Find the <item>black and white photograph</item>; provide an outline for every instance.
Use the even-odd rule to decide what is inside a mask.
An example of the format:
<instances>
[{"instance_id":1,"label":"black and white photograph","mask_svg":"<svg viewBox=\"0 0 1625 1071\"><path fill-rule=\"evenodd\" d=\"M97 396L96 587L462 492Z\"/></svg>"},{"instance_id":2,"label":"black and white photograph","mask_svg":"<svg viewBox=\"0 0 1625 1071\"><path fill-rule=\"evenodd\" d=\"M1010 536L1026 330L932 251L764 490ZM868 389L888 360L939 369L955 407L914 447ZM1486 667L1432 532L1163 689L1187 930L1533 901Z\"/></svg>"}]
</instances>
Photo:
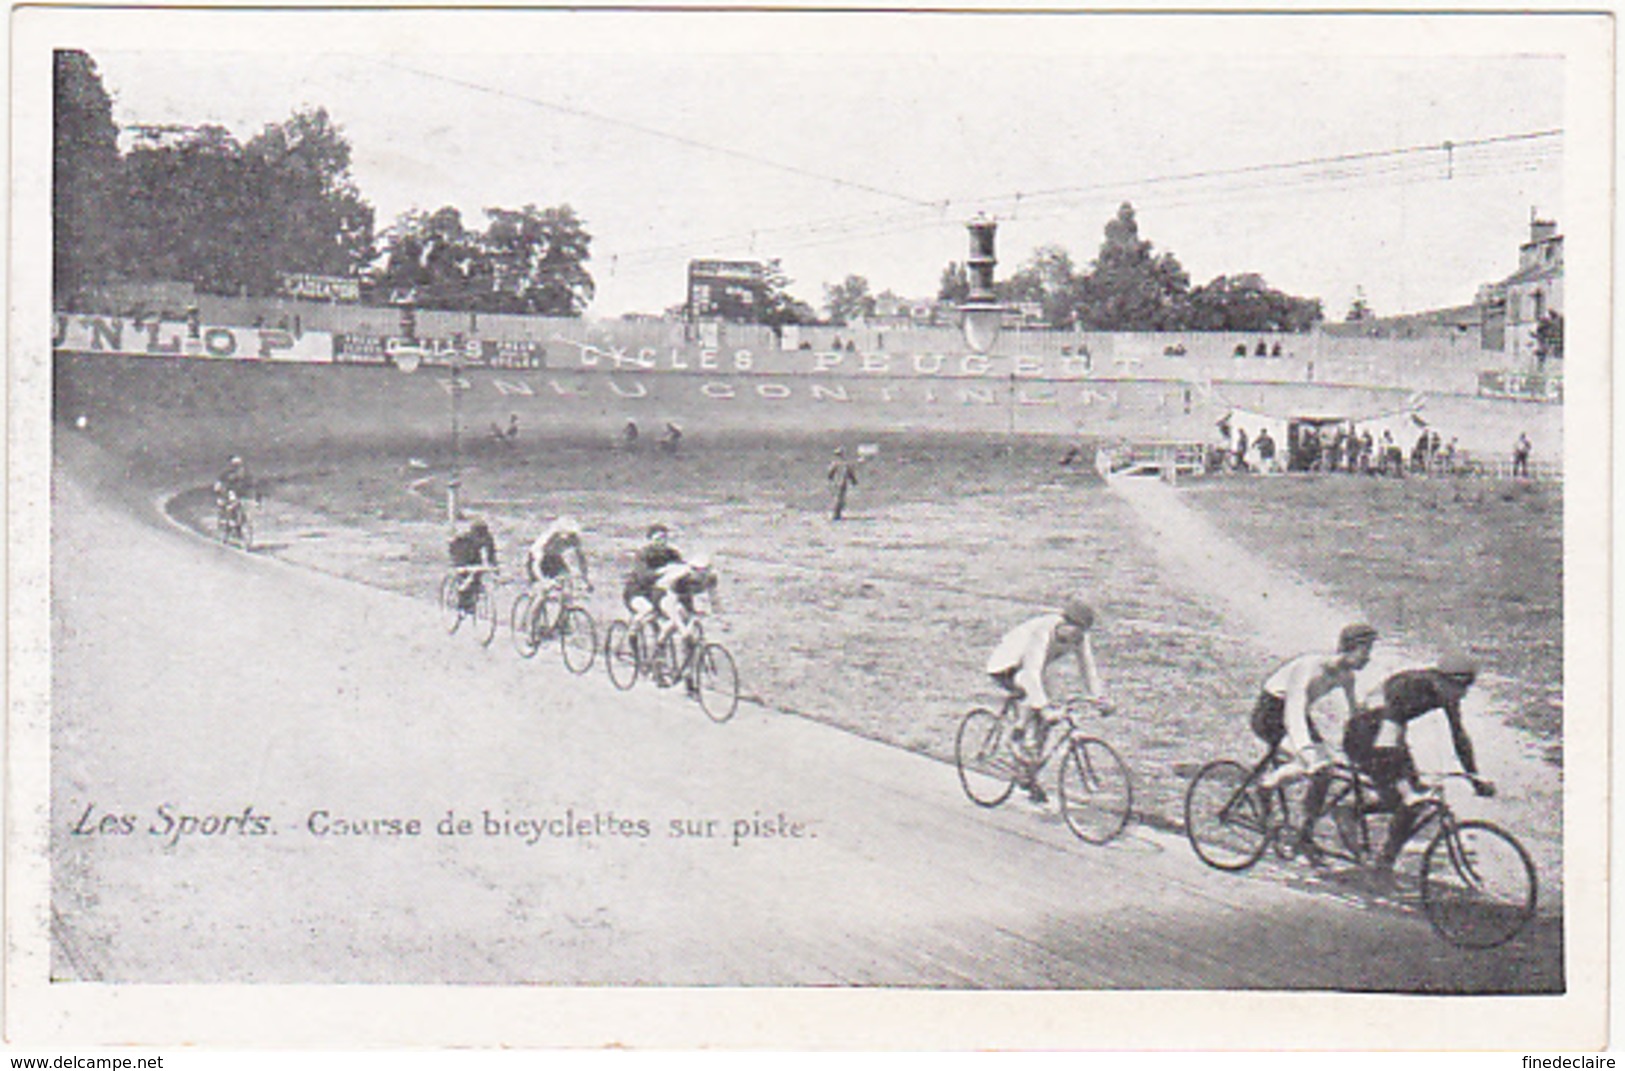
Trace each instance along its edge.
<instances>
[{"instance_id":1,"label":"black and white photograph","mask_svg":"<svg viewBox=\"0 0 1625 1071\"><path fill-rule=\"evenodd\" d=\"M1595 1050L1607 1045L1613 19L1606 14L550 9L82 9L12 8L6 1037L13 1044L905 1049Z\"/></svg>"}]
</instances>

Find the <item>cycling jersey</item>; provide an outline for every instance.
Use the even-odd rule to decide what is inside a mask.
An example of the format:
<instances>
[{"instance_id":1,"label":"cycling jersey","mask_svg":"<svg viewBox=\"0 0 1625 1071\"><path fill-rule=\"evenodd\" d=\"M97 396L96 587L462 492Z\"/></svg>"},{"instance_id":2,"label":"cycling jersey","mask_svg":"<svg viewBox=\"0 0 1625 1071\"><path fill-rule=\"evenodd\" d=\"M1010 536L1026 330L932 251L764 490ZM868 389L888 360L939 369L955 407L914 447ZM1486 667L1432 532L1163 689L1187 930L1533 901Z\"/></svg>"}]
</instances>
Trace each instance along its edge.
<instances>
[{"instance_id":1,"label":"cycling jersey","mask_svg":"<svg viewBox=\"0 0 1625 1071\"><path fill-rule=\"evenodd\" d=\"M466 567L484 564L496 565L497 561L497 550L495 541L489 529L477 531L471 530L459 534L450 541L448 548L452 564L459 567Z\"/></svg>"},{"instance_id":2,"label":"cycling jersey","mask_svg":"<svg viewBox=\"0 0 1625 1071\"><path fill-rule=\"evenodd\" d=\"M1375 759L1378 765L1392 765L1394 760L1385 756L1384 752L1402 752L1406 761L1406 774L1414 775L1414 763L1409 761L1409 750L1405 742L1405 725L1432 710L1442 710L1447 717L1458 760L1467 774L1478 775L1472 742L1462 724L1459 697L1442 690L1440 675L1433 669L1404 670L1391 676L1383 684L1383 706L1352 720L1345 732L1344 750L1357 765L1370 766Z\"/></svg>"},{"instance_id":3,"label":"cycling jersey","mask_svg":"<svg viewBox=\"0 0 1625 1071\"><path fill-rule=\"evenodd\" d=\"M675 548L664 542L656 541L647 544L637 552L632 570L629 574L623 588L623 603L634 613L641 612L641 608L634 605L635 600L647 601L650 610L658 600L655 583L661 570L675 562L681 562L681 555Z\"/></svg>"},{"instance_id":4,"label":"cycling jersey","mask_svg":"<svg viewBox=\"0 0 1625 1071\"><path fill-rule=\"evenodd\" d=\"M695 596L714 588L717 583L716 575L708 571L702 576L689 563L678 561L667 565L657 576L654 586L657 592L662 595L662 601L666 595L675 596L684 610L691 613L694 609L693 602Z\"/></svg>"},{"instance_id":5,"label":"cycling jersey","mask_svg":"<svg viewBox=\"0 0 1625 1071\"><path fill-rule=\"evenodd\" d=\"M565 551L574 548L579 555L581 551L581 535L573 526L563 525L556 520L532 544L527 552L526 569L532 579L543 578L552 579L565 575L568 569L564 556Z\"/></svg>"},{"instance_id":6,"label":"cycling jersey","mask_svg":"<svg viewBox=\"0 0 1625 1071\"><path fill-rule=\"evenodd\" d=\"M1298 656L1279 666L1264 682L1250 722L1254 732L1272 748L1288 736L1294 750L1300 752L1311 744L1320 742L1321 735L1309 716L1309 710L1317 701L1335 689L1343 689L1351 711L1358 708L1353 694L1355 671L1339 655L1312 653Z\"/></svg>"},{"instance_id":7,"label":"cycling jersey","mask_svg":"<svg viewBox=\"0 0 1625 1071\"><path fill-rule=\"evenodd\" d=\"M1024 697L1033 709L1049 707L1049 699L1044 680L1046 670L1058 660L1070 654L1076 654L1088 694L1099 697L1103 691L1088 632L1084 631L1077 646L1062 645L1056 641L1055 630L1066 622L1060 613L1047 613L1032 618L1015 627L1000 640L987 660L986 671L1019 698Z\"/></svg>"}]
</instances>

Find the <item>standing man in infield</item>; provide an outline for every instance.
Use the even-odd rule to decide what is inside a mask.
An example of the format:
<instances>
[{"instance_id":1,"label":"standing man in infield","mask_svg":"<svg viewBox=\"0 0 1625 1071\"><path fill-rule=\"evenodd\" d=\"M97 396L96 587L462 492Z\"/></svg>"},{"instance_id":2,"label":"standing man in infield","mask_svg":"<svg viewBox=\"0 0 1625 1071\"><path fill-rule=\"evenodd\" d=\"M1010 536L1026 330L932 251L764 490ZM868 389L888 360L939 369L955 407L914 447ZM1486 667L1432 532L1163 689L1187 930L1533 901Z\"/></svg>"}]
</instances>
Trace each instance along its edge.
<instances>
[{"instance_id":1,"label":"standing man in infield","mask_svg":"<svg viewBox=\"0 0 1625 1071\"><path fill-rule=\"evenodd\" d=\"M837 446L834 450L834 457L827 472L827 482L833 486L834 494L832 521L841 521L846 504L849 488L858 484L855 464L846 460L843 447Z\"/></svg>"}]
</instances>

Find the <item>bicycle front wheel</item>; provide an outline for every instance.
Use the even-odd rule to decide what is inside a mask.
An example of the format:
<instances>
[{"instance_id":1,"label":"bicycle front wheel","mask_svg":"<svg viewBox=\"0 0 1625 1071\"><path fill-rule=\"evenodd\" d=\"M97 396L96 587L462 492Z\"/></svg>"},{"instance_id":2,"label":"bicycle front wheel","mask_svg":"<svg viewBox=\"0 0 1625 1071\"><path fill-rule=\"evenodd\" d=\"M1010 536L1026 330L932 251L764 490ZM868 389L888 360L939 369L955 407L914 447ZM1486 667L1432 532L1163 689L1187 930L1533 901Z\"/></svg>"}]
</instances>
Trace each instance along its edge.
<instances>
[{"instance_id":1,"label":"bicycle front wheel","mask_svg":"<svg viewBox=\"0 0 1625 1071\"><path fill-rule=\"evenodd\" d=\"M448 634L455 633L460 625L462 618L459 602L458 578L453 574L448 574L444 579L440 588L439 605L443 624Z\"/></svg>"},{"instance_id":2,"label":"bicycle front wheel","mask_svg":"<svg viewBox=\"0 0 1625 1071\"><path fill-rule=\"evenodd\" d=\"M252 522L246 510L241 515L237 527L237 539L242 549L246 552L251 552L253 547L253 533Z\"/></svg>"},{"instance_id":3,"label":"bicycle front wheel","mask_svg":"<svg viewBox=\"0 0 1625 1071\"><path fill-rule=\"evenodd\" d=\"M637 635L632 632L626 621L616 620L611 622L606 630L604 649L606 669L613 685L619 690L629 690L636 684L640 668L640 656Z\"/></svg>"},{"instance_id":4,"label":"bicycle front wheel","mask_svg":"<svg viewBox=\"0 0 1625 1071\"><path fill-rule=\"evenodd\" d=\"M1013 791L1018 772L1014 756L1009 752L1007 731L1003 718L984 708L977 708L969 712L962 721L955 741L955 761L961 785L967 796L979 806L993 807L1003 803Z\"/></svg>"},{"instance_id":5,"label":"bicycle front wheel","mask_svg":"<svg viewBox=\"0 0 1625 1071\"><path fill-rule=\"evenodd\" d=\"M578 675L586 673L595 661L597 649L597 637L596 626L591 614L581 607L570 607L558 618L558 629L563 660L568 670Z\"/></svg>"},{"instance_id":6,"label":"bicycle front wheel","mask_svg":"<svg viewBox=\"0 0 1625 1071\"><path fill-rule=\"evenodd\" d=\"M474 614L475 637L482 646L489 646L494 636L497 626L497 612L494 597L488 584L482 584L476 599Z\"/></svg>"},{"instance_id":7,"label":"bicycle front wheel","mask_svg":"<svg viewBox=\"0 0 1625 1071\"><path fill-rule=\"evenodd\" d=\"M1254 865L1263 854L1269 841L1266 815L1249 785L1249 771L1239 763L1229 760L1217 760L1202 767L1187 789L1184 805L1185 831L1194 851L1203 862L1219 870L1240 871Z\"/></svg>"},{"instance_id":8,"label":"bicycle front wheel","mask_svg":"<svg viewBox=\"0 0 1625 1071\"><path fill-rule=\"evenodd\" d=\"M739 682L736 666L730 653L720 644L708 643L697 653L693 673L699 702L702 708L713 721L720 723L729 720L736 711L739 699Z\"/></svg>"},{"instance_id":9,"label":"bicycle front wheel","mask_svg":"<svg viewBox=\"0 0 1625 1071\"><path fill-rule=\"evenodd\" d=\"M524 658L533 658L540 644L533 625L531 612L534 605L534 598L532 592L524 591L516 599L510 612L510 625L512 642L517 652Z\"/></svg>"},{"instance_id":10,"label":"bicycle front wheel","mask_svg":"<svg viewBox=\"0 0 1625 1071\"><path fill-rule=\"evenodd\" d=\"M1102 739L1091 737L1076 737L1069 741L1059 769L1059 795L1061 811L1067 824L1077 837L1091 844L1104 844L1119 836L1126 826L1132 813L1132 790L1128 768L1118 754Z\"/></svg>"},{"instance_id":11,"label":"bicycle front wheel","mask_svg":"<svg viewBox=\"0 0 1625 1071\"><path fill-rule=\"evenodd\" d=\"M1436 931L1449 942L1463 948L1487 950L1514 938L1534 916L1537 893L1535 868L1526 850L1511 834L1491 823L1478 820L1455 822L1446 820L1425 851L1422 864L1421 896L1425 914Z\"/></svg>"}]
</instances>

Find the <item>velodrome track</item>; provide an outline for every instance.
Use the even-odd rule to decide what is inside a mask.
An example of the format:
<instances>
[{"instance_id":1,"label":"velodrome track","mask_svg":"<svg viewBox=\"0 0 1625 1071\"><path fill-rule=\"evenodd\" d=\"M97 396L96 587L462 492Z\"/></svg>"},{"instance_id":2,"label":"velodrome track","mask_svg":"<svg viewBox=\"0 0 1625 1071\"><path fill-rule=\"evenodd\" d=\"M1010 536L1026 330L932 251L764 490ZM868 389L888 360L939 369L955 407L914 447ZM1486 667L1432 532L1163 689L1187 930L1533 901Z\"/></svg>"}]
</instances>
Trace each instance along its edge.
<instances>
[{"instance_id":1,"label":"velodrome track","mask_svg":"<svg viewBox=\"0 0 1625 1071\"><path fill-rule=\"evenodd\" d=\"M433 606L220 547L169 523L156 504L166 490L107 477L99 451L60 432L53 486L52 964L56 978L87 982L446 983L637 984L661 986L823 986L1552 992L1564 989L1561 918L1544 915L1513 946L1487 953L1460 952L1438 940L1418 913L1291 886L1267 870L1239 877L1205 869L1180 838L1142 828L1110 848L1084 847L1057 822L1017 807L982 812L962 798L951 767L814 723L747 707L721 727L671 693L612 691L600 668L574 679L553 658L521 663L500 638L488 651L440 629ZM649 822L650 837L486 835L485 810L500 819L604 815ZM267 835L167 838L146 834L162 808L174 813L269 816ZM337 817L419 817L421 837L315 837L308 827L315 810ZM783 815L806 835L733 843L734 821ZM134 835L73 835L87 811L136 816ZM671 820L717 820L718 836L690 841L668 838ZM443 836L433 830L449 810L473 820L472 834Z\"/></svg>"}]
</instances>

